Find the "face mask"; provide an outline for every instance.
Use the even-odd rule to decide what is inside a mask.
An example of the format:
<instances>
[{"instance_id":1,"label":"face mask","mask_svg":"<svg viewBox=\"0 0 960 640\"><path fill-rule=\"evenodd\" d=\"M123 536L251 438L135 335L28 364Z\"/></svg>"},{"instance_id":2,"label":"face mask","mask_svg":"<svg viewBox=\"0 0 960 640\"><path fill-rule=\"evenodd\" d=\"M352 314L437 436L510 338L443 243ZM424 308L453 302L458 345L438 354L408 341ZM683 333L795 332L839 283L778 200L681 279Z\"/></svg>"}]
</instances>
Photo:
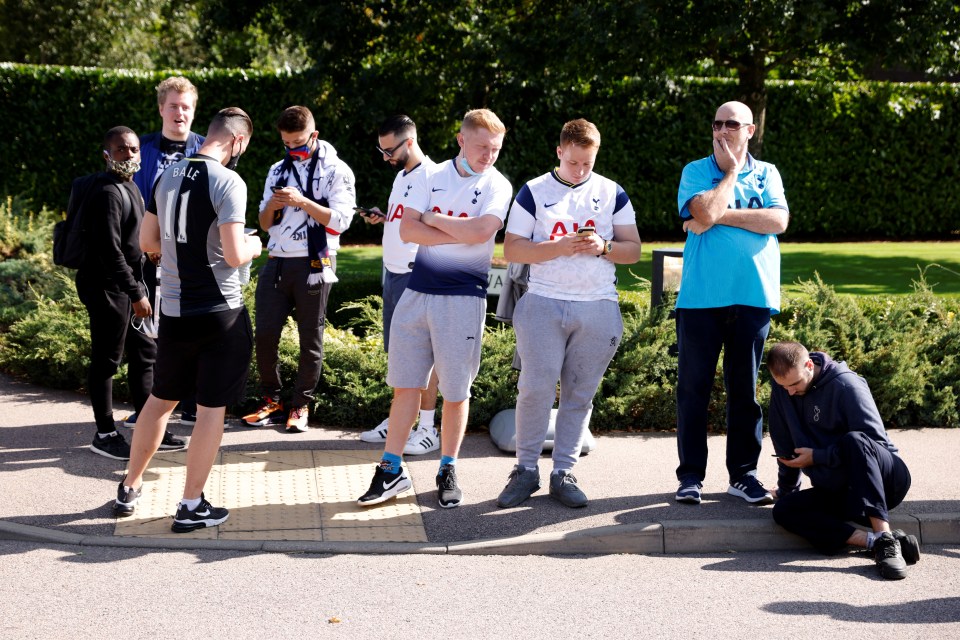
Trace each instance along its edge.
<instances>
[{"instance_id":1,"label":"face mask","mask_svg":"<svg viewBox=\"0 0 960 640\"><path fill-rule=\"evenodd\" d=\"M141 167L140 163L132 159L121 161L116 161L108 157L106 163L108 172L111 172L124 179L130 179L135 173L139 171Z\"/></svg>"},{"instance_id":2,"label":"face mask","mask_svg":"<svg viewBox=\"0 0 960 640\"><path fill-rule=\"evenodd\" d=\"M303 161L308 159L311 154L310 143L294 148L286 148L287 155L294 161Z\"/></svg>"},{"instance_id":3,"label":"face mask","mask_svg":"<svg viewBox=\"0 0 960 640\"><path fill-rule=\"evenodd\" d=\"M242 151L231 156L225 166L226 168L231 170L235 170L239 161L240 155L242 155Z\"/></svg>"},{"instance_id":4,"label":"face mask","mask_svg":"<svg viewBox=\"0 0 960 640\"><path fill-rule=\"evenodd\" d=\"M459 157L459 163L461 167L468 175L473 176L477 176L481 174L473 170L469 165L464 156Z\"/></svg>"}]
</instances>

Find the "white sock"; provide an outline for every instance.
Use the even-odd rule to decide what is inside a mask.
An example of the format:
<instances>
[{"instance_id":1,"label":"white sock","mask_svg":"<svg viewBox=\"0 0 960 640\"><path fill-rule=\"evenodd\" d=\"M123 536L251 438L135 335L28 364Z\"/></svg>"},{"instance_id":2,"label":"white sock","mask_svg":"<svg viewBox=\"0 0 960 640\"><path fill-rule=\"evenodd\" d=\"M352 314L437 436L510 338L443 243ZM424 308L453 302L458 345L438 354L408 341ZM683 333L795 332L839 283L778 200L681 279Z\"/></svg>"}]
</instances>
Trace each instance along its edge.
<instances>
[{"instance_id":1,"label":"white sock","mask_svg":"<svg viewBox=\"0 0 960 640\"><path fill-rule=\"evenodd\" d=\"M185 506L189 510L196 510L199 505L202 498L190 499L183 498L180 503Z\"/></svg>"},{"instance_id":2,"label":"white sock","mask_svg":"<svg viewBox=\"0 0 960 640\"><path fill-rule=\"evenodd\" d=\"M118 435L117 431L115 430L109 433L99 433L97 434L100 439L105 439Z\"/></svg>"},{"instance_id":3,"label":"white sock","mask_svg":"<svg viewBox=\"0 0 960 640\"><path fill-rule=\"evenodd\" d=\"M435 410L427 410L421 409L419 413L419 428L434 428Z\"/></svg>"},{"instance_id":4,"label":"white sock","mask_svg":"<svg viewBox=\"0 0 960 640\"><path fill-rule=\"evenodd\" d=\"M867 532L867 542L866 547L868 550L872 549L874 543L880 536L882 532Z\"/></svg>"}]
</instances>

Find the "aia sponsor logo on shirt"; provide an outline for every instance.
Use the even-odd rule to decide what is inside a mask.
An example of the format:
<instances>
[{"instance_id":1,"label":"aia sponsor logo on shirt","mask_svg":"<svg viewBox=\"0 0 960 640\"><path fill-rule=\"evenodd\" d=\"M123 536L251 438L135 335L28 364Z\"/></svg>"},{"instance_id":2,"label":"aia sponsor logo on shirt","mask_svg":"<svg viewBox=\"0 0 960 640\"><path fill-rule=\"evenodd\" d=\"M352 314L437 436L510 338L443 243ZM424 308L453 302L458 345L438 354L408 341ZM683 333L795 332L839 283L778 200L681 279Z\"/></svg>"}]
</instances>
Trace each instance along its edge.
<instances>
[{"instance_id":1,"label":"aia sponsor logo on shirt","mask_svg":"<svg viewBox=\"0 0 960 640\"><path fill-rule=\"evenodd\" d=\"M552 240L570 233L576 233L581 226L593 227L596 228L595 222L591 219L581 224L571 221L557 221L551 231L550 239Z\"/></svg>"}]
</instances>

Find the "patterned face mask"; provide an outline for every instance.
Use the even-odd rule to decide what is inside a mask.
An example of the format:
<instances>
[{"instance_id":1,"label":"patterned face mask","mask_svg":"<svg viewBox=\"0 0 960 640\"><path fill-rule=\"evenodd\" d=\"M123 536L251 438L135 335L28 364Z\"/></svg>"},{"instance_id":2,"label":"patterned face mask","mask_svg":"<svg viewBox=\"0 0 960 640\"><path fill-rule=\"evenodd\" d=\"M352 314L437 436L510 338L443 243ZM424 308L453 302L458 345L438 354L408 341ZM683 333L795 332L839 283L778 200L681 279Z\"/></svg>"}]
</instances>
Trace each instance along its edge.
<instances>
[{"instance_id":1,"label":"patterned face mask","mask_svg":"<svg viewBox=\"0 0 960 640\"><path fill-rule=\"evenodd\" d=\"M107 170L115 174L124 179L129 179L134 174L139 171L142 164L134 160L116 161L108 158L107 163Z\"/></svg>"}]
</instances>

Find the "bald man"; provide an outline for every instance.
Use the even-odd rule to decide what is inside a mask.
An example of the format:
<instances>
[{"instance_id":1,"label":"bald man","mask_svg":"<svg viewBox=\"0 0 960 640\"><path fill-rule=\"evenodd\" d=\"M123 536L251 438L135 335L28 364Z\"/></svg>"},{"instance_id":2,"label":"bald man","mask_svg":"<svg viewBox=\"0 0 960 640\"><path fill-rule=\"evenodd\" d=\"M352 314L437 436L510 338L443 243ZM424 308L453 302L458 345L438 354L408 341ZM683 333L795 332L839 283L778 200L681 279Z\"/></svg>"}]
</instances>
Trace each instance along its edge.
<instances>
[{"instance_id":1,"label":"bald man","mask_svg":"<svg viewBox=\"0 0 960 640\"><path fill-rule=\"evenodd\" d=\"M723 352L723 376L726 393L726 462L730 485L727 492L752 504L768 504L774 499L755 476L761 448L762 411L756 397L757 377L772 314L780 312L780 257L777 236L787 229L789 214L780 175L774 165L754 159L748 152L748 143L756 128L750 108L741 102L729 102L719 106L712 123L712 155L689 164L683 169L678 194L678 210L687 235L676 317L679 353L677 398L679 466L676 471L680 486L674 499L686 504L700 504L707 462L708 407L719 355Z\"/></svg>"}]
</instances>

